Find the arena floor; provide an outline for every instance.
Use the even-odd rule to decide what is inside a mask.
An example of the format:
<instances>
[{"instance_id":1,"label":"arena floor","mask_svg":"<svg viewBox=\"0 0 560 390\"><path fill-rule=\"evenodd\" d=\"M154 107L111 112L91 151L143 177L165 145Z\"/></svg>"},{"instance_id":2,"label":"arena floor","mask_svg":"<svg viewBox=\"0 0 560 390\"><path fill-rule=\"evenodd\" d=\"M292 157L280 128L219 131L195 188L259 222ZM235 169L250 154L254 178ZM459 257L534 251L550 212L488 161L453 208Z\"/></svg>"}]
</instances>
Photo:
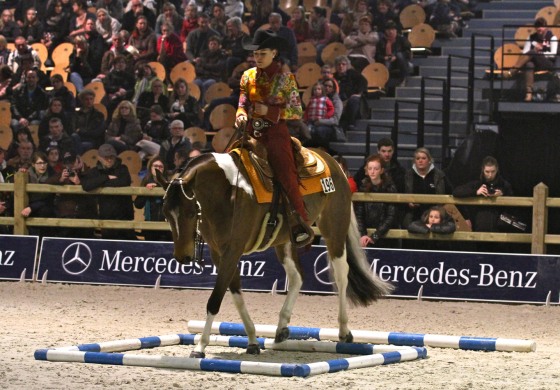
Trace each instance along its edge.
<instances>
[{"instance_id":1,"label":"arena floor","mask_svg":"<svg viewBox=\"0 0 560 390\"><path fill-rule=\"evenodd\" d=\"M121 287L2 282L0 286L0 308L2 340L0 344L0 389L259 389L371 389L560 389L560 307L490 304L463 302L437 302L387 299L367 308L350 309L350 325L354 329L525 339L535 339L538 351L532 353L482 352L428 348L428 359L397 364L320 375L304 379L135 367L35 361L33 356L35 349L187 332L187 322L192 319L204 320L206 301L210 293L206 290L200 291ZM337 327L336 296L300 296L292 317L292 325L327 328ZM259 357L249 356L242 350L209 346L206 356L224 359L300 363L334 359L337 355L295 352L263 351ZM285 296L260 293L246 293L246 301L256 324L274 324ZM239 318L228 295L216 320L239 322ZM151 350L146 353L188 356L193 347L175 346Z\"/></svg>"}]
</instances>

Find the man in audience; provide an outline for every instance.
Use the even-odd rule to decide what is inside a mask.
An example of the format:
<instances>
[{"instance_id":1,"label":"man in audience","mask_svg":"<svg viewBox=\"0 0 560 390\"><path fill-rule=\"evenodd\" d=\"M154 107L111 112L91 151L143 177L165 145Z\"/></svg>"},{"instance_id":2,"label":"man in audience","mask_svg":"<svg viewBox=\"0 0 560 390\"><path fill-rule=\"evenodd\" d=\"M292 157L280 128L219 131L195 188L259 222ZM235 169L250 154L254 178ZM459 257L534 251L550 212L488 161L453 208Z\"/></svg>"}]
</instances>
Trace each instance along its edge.
<instances>
[{"instance_id":1,"label":"man in audience","mask_svg":"<svg viewBox=\"0 0 560 390\"><path fill-rule=\"evenodd\" d=\"M277 34L280 37L285 39L287 43L284 48L280 49L279 56L284 59L285 63L289 65L290 69L294 72L298 69L298 54L297 43L295 35L293 30L283 25L282 24L282 16L278 13L274 12L270 14L269 19L270 30Z\"/></svg>"},{"instance_id":2,"label":"man in audience","mask_svg":"<svg viewBox=\"0 0 560 390\"><path fill-rule=\"evenodd\" d=\"M155 27L156 19L156 15L148 8L144 6L141 0L131 0L131 10L123 14L122 21L122 29L132 32L136 24L138 16L143 16L146 18L148 26L152 29L156 28Z\"/></svg>"},{"instance_id":3,"label":"man in audience","mask_svg":"<svg viewBox=\"0 0 560 390\"><path fill-rule=\"evenodd\" d=\"M131 184L131 177L127 166L123 164L121 159L117 157L116 151L112 145L108 144L104 144L99 147L98 154L98 162L95 168L90 169L81 179L82 187L85 191L89 191L99 188L109 187L113 188L120 187L129 187ZM131 196L110 195L99 195L97 199L100 220L134 220L134 215L133 205ZM102 229L101 234L104 239L135 240L136 238L133 230L129 229Z\"/></svg>"},{"instance_id":4,"label":"man in audience","mask_svg":"<svg viewBox=\"0 0 560 390\"><path fill-rule=\"evenodd\" d=\"M49 120L49 134L42 138L39 145L39 150L47 154L48 149L56 146L59 150L61 155L63 155L68 152L75 152L74 143L71 137L66 133L61 119L57 117L54 117Z\"/></svg>"},{"instance_id":5,"label":"man in audience","mask_svg":"<svg viewBox=\"0 0 560 390\"><path fill-rule=\"evenodd\" d=\"M78 148L79 154L82 154L88 150L97 148L104 142L105 128L105 122L104 115L94 107L95 92L89 89L85 89L79 94L78 98L80 102L80 110L76 112L75 121L75 131L71 136Z\"/></svg>"},{"instance_id":6,"label":"man in audience","mask_svg":"<svg viewBox=\"0 0 560 390\"><path fill-rule=\"evenodd\" d=\"M339 89L339 95L344 104L344 109L339 124L346 130L355 130L355 121L359 118L362 95L367 91L367 81L364 76L352 68L348 56L342 55L335 58L335 72L334 77L338 83Z\"/></svg>"},{"instance_id":7,"label":"man in audience","mask_svg":"<svg viewBox=\"0 0 560 390\"><path fill-rule=\"evenodd\" d=\"M378 42L375 56L376 62L385 64L390 73L390 79L393 80L392 85L399 85L404 86L410 72L409 67L409 62L411 58L411 45L407 38L398 33L397 26L394 22L388 21L385 26L384 35Z\"/></svg>"},{"instance_id":8,"label":"man in audience","mask_svg":"<svg viewBox=\"0 0 560 390\"><path fill-rule=\"evenodd\" d=\"M14 74L16 73L18 69L21 64L21 57L28 54L32 56L33 62L33 68L40 69L41 65L41 61L38 54L27 42L26 37L18 36L15 40L15 44L16 50L12 51L9 56L7 65L11 68Z\"/></svg>"},{"instance_id":9,"label":"man in audience","mask_svg":"<svg viewBox=\"0 0 560 390\"><path fill-rule=\"evenodd\" d=\"M43 111L47 109L48 105L48 96L44 90L38 85L38 76L36 70L29 70L25 75L25 85L14 93L12 100L12 118L11 127L15 130L21 127L27 127L31 124L39 124L43 114Z\"/></svg>"},{"instance_id":10,"label":"man in audience","mask_svg":"<svg viewBox=\"0 0 560 390\"><path fill-rule=\"evenodd\" d=\"M184 125L182 121L178 120L173 120L170 125L170 131L171 135L168 139L163 141L161 144L159 155L165 163L169 171L174 171L177 167L174 159L175 153L178 149L185 149L190 150L191 146L190 141L184 137Z\"/></svg>"},{"instance_id":11,"label":"man in audience","mask_svg":"<svg viewBox=\"0 0 560 390\"><path fill-rule=\"evenodd\" d=\"M34 151L34 146L32 142L28 141L24 141L19 143L17 150L17 155L9 160L8 159L7 165L12 171L14 173L19 172L17 171L26 172L31 167L32 163L32 158Z\"/></svg>"},{"instance_id":12,"label":"man in audience","mask_svg":"<svg viewBox=\"0 0 560 390\"><path fill-rule=\"evenodd\" d=\"M188 60L196 64L200 61L200 56L202 52L208 48L208 38L212 36L219 36L219 33L211 28L209 24L209 15L202 13L198 17L198 27L189 33L187 37L187 48L186 53Z\"/></svg>"}]
</instances>

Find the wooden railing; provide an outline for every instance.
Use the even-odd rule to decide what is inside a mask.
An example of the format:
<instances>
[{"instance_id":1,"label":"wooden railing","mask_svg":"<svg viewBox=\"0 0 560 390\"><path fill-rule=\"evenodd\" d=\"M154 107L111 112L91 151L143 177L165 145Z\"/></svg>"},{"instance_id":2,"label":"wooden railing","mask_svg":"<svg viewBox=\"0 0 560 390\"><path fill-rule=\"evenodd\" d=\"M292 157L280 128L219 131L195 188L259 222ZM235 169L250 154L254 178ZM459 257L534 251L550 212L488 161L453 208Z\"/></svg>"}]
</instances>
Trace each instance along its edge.
<instances>
[{"instance_id":1,"label":"wooden railing","mask_svg":"<svg viewBox=\"0 0 560 390\"><path fill-rule=\"evenodd\" d=\"M548 188L545 184L541 183L534 187L533 197L463 198L459 199L449 195L388 194L354 193L353 201L405 203L447 204L479 206L532 207L532 233L463 232L459 231L449 235L431 233L427 235L413 234L403 229L392 229L387 233L387 238L433 240L521 243L531 244L531 254L545 254L547 244L560 244L560 234L548 234L548 211L551 207L556 208L560 207L560 198L548 198ZM27 235L27 226L72 227L86 227L115 229L132 228L138 230L170 230L167 222L124 221L88 219L36 218L21 216L20 211L27 206L29 193L48 193L92 195L121 195L164 196L164 191L160 187L150 190L140 187L104 188L88 192L83 191L81 186L65 186L28 183L27 174L17 173L13 184L0 184L0 192L14 192L14 217L0 217L0 224L14 225L14 234L21 235ZM320 232L314 227L316 233ZM375 231L370 229L370 234Z\"/></svg>"}]
</instances>

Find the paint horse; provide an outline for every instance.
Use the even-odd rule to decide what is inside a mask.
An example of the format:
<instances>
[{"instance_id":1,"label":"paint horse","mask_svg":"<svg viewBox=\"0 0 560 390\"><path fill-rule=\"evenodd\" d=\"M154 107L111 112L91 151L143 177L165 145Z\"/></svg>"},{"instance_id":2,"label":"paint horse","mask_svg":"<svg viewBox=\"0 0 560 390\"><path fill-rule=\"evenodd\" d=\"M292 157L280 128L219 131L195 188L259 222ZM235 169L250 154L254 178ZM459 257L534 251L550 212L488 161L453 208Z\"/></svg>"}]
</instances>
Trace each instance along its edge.
<instances>
[{"instance_id":1,"label":"paint horse","mask_svg":"<svg viewBox=\"0 0 560 390\"><path fill-rule=\"evenodd\" d=\"M209 246L212 260L217 269L216 283L208 301L206 323L199 343L191 353L191 357L202 358L209 339L212 323L219 310L228 287L248 335L247 353L256 354L260 352L253 323L246 308L242 294L238 262L241 256L255 250L255 243L262 235L263 221L270 209L270 204L258 203L246 169L241 160L242 155L232 152L204 154L191 161L183 171L169 183L160 174L157 179L166 191L163 210L172 230L175 259L182 263L192 262L199 233ZM354 338L348 327L347 298L354 304L366 306L391 291L391 286L381 280L369 270L364 250L359 246L359 234L353 210L350 191L346 176L332 157L320 151L315 151L331 173L330 191L311 194L303 197L310 220L315 222L326 243L328 256L338 291L338 303L339 339L344 342L351 342ZM302 276L297 250L290 240L290 230L288 224L279 224L280 228L272 237L269 247L274 247L277 256L287 274L289 290L279 316L275 342L282 342L289 337L288 325L296 299L302 285Z\"/></svg>"}]
</instances>

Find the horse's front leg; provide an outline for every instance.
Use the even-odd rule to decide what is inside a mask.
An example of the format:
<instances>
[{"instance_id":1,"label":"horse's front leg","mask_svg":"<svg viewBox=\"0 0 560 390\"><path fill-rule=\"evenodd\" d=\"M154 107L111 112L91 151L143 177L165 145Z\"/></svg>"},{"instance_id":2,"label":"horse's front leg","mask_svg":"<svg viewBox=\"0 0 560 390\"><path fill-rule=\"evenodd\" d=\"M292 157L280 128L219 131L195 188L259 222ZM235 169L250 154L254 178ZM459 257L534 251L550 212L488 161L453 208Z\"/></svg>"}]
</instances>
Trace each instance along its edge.
<instances>
[{"instance_id":1,"label":"horse's front leg","mask_svg":"<svg viewBox=\"0 0 560 390\"><path fill-rule=\"evenodd\" d=\"M230 290L234 303L243 323L248 339L248 344L246 352L249 354L260 354L260 348L257 340L255 327L246 307L242 293L239 270L234 276L230 284Z\"/></svg>"},{"instance_id":2,"label":"horse's front leg","mask_svg":"<svg viewBox=\"0 0 560 390\"><path fill-rule=\"evenodd\" d=\"M338 298L339 312L338 316L339 330L339 340L342 342L353 342L353 336L348 326L347 301L348 274L349 268L347 261L347 254L345 246L342 253L343 254L339 257L332 256L331 251L329 251L329 255L333 269L334 276L338 291Z\"/></svg>"},{"instance_id":3,"label":"horse's front leg","mask_svg":"<svg viewBox=\"0 0 560 390\"><path fill-rule=\"evenodd\" d=\"M238 275L237 263L237 259L220 259L217 257L213 257L217 270L217 276L215 285L207 304L207 316L205 326L202 334L200 340L190 355L191 358L205 358L205 349L208 345L213 321L219 311L225 294L229 285L236 274Z\"/></svg>"},{"instance_id":4,"label":"horse's front leg","mask_svg":"<svg viewBox=\"0 0 560 390\"><path fill-rule=\"evenodd\" d=\"M299 260L296 249L291 243L287 243L275 248L277 256L284 268L288 279L288 292L282 308L280 312L275 338L275 342L278 343L286 340L289 336L289 332L288 325L291 319L292 311L301 288L303 281L299 264Z\"/></svg>"}]
</instances>

